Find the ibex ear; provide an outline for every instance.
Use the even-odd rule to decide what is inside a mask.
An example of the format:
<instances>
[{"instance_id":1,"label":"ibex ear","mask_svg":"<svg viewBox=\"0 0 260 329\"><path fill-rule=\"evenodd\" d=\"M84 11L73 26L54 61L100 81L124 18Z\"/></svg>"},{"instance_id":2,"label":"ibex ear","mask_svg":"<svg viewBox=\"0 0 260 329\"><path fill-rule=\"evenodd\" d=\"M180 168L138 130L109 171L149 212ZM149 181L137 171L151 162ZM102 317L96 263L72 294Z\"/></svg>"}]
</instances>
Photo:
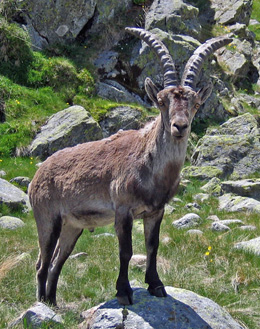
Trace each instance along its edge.
<instances>
[{"instance_id":1,"label":"ibex ear","mask_svg":"<svg viewBox=\"0 0 260 329\"><path fill-rule=\"evenodd\" d=\"M197 93L198 95L201 99L201 104L203 104L207 99L210 95L212 91L213 87L213 85L211 81L208 85L200 89Z\"/></svg>"},{"instance_id":2,"label":"ibex ear","mask_svg":"<svg viewBox=\"0 0 260 329\"><path fill-rule=\"evenodd\" d=\"M151 101L155 103L157 106L158 102L157 99L157 95L159 91L157 87L154 84L150 78L146 78L145 81L145 89L147 94Z\"/></svg>"}]
</instances>

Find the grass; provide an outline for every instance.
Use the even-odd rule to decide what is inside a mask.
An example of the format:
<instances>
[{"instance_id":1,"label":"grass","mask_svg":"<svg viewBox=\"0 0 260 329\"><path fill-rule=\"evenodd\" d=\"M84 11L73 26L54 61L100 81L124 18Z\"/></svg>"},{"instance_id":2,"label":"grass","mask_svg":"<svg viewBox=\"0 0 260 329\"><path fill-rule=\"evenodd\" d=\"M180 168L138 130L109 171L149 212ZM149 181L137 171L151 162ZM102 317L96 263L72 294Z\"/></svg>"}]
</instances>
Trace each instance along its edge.
<instances>
[{"instance_id":1,"label":"grass","mask_svg":"<svg viewBox=\"0 0 260 329\"><path fill-rule=\"evenodd\" d=\"M166 260L167 267L159 269L162 281L167 285L191 290L201 295L212 299L223 307L239 322L251 329L257 329L260 321L259 311L260 305L259 296L260 276L259 272L260 258L233 249L234 243L257 237L260 233L260 223L257 215L245 213L228 214L217 209L217 199L213 197L206 203L202 204L199 213L203 221L198 228L204 231L203 237L191 236L184 231L175 229L172 225L172 221L179 218L189 211L184 208L185 203L193 201L193 195L200 191L201 182L193 180L181 194L177 195L182 201L174 204L176 211L171 215L165 216L161 229L161 240L167 236L171 241L167 244L160 243L159 256ZM65 328L77 328L80 312L107 300L114 298L115 294L115 284L119 269L117 237L94 237L98 234L106 232L115 234L113 225L100 228L96 229L94 233L84 231L77 244L73 253L84 251L88 254L86 258L78 259L69 259L64 266L60 278L57 297L60 308L59 312L63 315ZM32 214L19 214L14 214L23 219L26 225L15 231L8 231L0 229L1 244L0 249L0 301L0 328L6 328L8 323L13 320L24 310L31 306L36 301L35 264L38 252L36 226ZM247 224L251 224L257 227L256 231L244 232L234 227L231 232L223 233L212 232L210 228L211 222L205 219L212 214L218 215L220 219L238 218ZM2 168L6 170L8 179L18 174L32 177L36 169L34 158L32 165L29 158L18 158L11 160L4 159L1 163ZM134 224L133 235L133 245L134 253L145 253L144 238L142 232ZM141 270L130 267L129 274L130 280L136 280L140 286L147 287L144 283L144 274ZM236 278L239 284L237 292L232 284ZM28 257L16 258L25 252Z\"/></svg>"}]
</instances>

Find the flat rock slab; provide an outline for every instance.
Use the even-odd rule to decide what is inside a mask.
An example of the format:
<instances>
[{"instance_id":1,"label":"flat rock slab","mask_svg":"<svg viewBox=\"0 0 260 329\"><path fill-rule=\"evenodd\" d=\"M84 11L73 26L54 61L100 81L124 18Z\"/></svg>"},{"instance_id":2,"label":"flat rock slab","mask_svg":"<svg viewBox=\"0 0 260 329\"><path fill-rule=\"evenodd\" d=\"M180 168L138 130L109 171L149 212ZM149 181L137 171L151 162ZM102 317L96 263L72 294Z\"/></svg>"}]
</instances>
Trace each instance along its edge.
<instances>
[{"instance_id":1,"label":"flat rock slab","mask_svg":"<svg viewBox=\"0 0 260 329\"><path fill-rule=\"evenodd\" d=\"M222 210L229 212L240 212L244 211L249 212L260 213L260 201L258 201L252 198L249 198L245 197L235 196L231 194L223 194L225 195L219 197L219 209Z\"/></svg>"},{"instance_id":2,"label":"flat rock slab","mask_svg":"<svg viewBox=\"0 0 260 329\"><path fill-rule=\"evenodd\" d=\"M127 306L127 315L125 309L123 314L123 308L115 299L92 308L82 314L86 320L78 327L82 329L120 328L129 329L188 329L243 329L227 312L214 302L208 298L202 297L190 291L169 287L165 287L168 295L166 298L158 298L150 295L146 289L138 288L134 290L134 305Z\"/></svg>"},{"instance_id":3,"label":"flat rock slab","mask_svg":"<svg viewBox=\"0 0 260 329\"><path fill-rule=\"evenodd\" d=\"M238 249L243 250L247 252L251 253L255 255L260 256L260 237L252 239L250 239L252 240L240 242L235 244L235 248Z\"/></svg>"},{"instance_id":4,"label":"flat rock slab","mask_svg":"<svg viewBox=\"0 0 260 329\"><path fill-rule=\"evenodd\" d=\"M21 208L25 211L29 211L31 208L28 197L24 192L7 181L1 178L0 179L0 203L4 203L5 204L9 207L14 210Z\"/></svg>"},{"instance_id":5,"label":"flat rock slab","mask_svg":"<svg viewBox=\"0 0 260 329\"><path fill-rule=\"evenodd\" d=\"M221 187L225 194L226 193L231 193L236 194L241 196L250 197L256 199L260 201L260 179L254 178L256 179L246 179L235 181L226 181L221 183Z\"/></svg>"}]
</instances>

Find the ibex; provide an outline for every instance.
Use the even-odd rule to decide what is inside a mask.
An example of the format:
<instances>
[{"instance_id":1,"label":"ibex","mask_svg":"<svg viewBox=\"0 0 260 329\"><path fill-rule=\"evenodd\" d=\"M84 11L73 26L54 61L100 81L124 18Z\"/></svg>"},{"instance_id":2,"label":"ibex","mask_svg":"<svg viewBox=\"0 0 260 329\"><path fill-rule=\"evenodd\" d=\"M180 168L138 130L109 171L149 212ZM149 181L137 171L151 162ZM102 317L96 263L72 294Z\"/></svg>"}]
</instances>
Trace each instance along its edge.
<instances>
[{"instance_id":1,"label":"ibex","mask_svg":"<svg viewBox=\"0 0 260 329\"><path fill-rule=\"evenodd\" d=\"M201 45L193 54L186 65L180 84L178 84L177 74L173 60L163 43L154 34L139 28L127 28L126 31L135 35L148 44L158 56L163 68L164 89L159 91L148 77L145 81L145 89L149 97L160 110L160 115L151 123L139 130L121 131L106 139L85 143L58 151L47 159L40 167L30 185L29 195L37 225L40 251L37 263L38 299L55 305L58 279L63 265L71 253L83 229L92 229L115 221L115 229L119 242L120 269L116 285L118 302L124 305L133 304L133 293L128 280L128 268L132 253L132 226L134 218L143 219L147 259L145 279L150 294L159 297L166 297L166 292L157 272L156 259L159 242L159 233L165 205L175 194L180 180L180 172L185 158L187 143L193 117L198 109L210 95L212 88L211 84L195 92L196 81L205 59L216 50L232 41L230 37L226 36L213 38Z\"/></svg>"}]
</instances>

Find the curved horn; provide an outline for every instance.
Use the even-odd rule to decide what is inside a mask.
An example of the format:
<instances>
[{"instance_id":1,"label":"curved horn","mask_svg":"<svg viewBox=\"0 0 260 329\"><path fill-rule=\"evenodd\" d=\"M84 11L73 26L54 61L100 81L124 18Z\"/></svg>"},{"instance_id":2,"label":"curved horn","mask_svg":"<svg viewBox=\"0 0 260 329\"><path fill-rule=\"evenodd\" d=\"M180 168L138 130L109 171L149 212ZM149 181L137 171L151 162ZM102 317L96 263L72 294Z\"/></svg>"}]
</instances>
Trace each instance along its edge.
<instances>
[{"instance_id":1,"label":"curved horn","mask_svg":"<svg viewBox=\"0 0 260 329\"><path fill-rule=\"evenodd\" d=\"M143 29L139 28L131 28L127 27L126 30L127 32L132 34L138 37L142 40L146 42L155 52L159 58L163 68L164 80L164 88L172 86L177 86L178 82L177 79L177 75L174 63L170 54L168 50L163 43L159 40L157 38L155 35Z\"/></svg>"},{"instance_id":2,"label":"curved horn","mask_svg":"<svg viewBox=\"0 0 260 329\"><path fill-rule=\"evenodd\" d=\"M208 40L195 50L193 54L188 61L185 67L184 72L182 76L181 82L181 86L188 86L194 89L196 85L196 81L199 75L201 69L204 62L208 57L209 56L218 49L232 42L232 38L228 36L222 36L220 37L213 38L209 40Z\"/></svg>"}]
</instances>

